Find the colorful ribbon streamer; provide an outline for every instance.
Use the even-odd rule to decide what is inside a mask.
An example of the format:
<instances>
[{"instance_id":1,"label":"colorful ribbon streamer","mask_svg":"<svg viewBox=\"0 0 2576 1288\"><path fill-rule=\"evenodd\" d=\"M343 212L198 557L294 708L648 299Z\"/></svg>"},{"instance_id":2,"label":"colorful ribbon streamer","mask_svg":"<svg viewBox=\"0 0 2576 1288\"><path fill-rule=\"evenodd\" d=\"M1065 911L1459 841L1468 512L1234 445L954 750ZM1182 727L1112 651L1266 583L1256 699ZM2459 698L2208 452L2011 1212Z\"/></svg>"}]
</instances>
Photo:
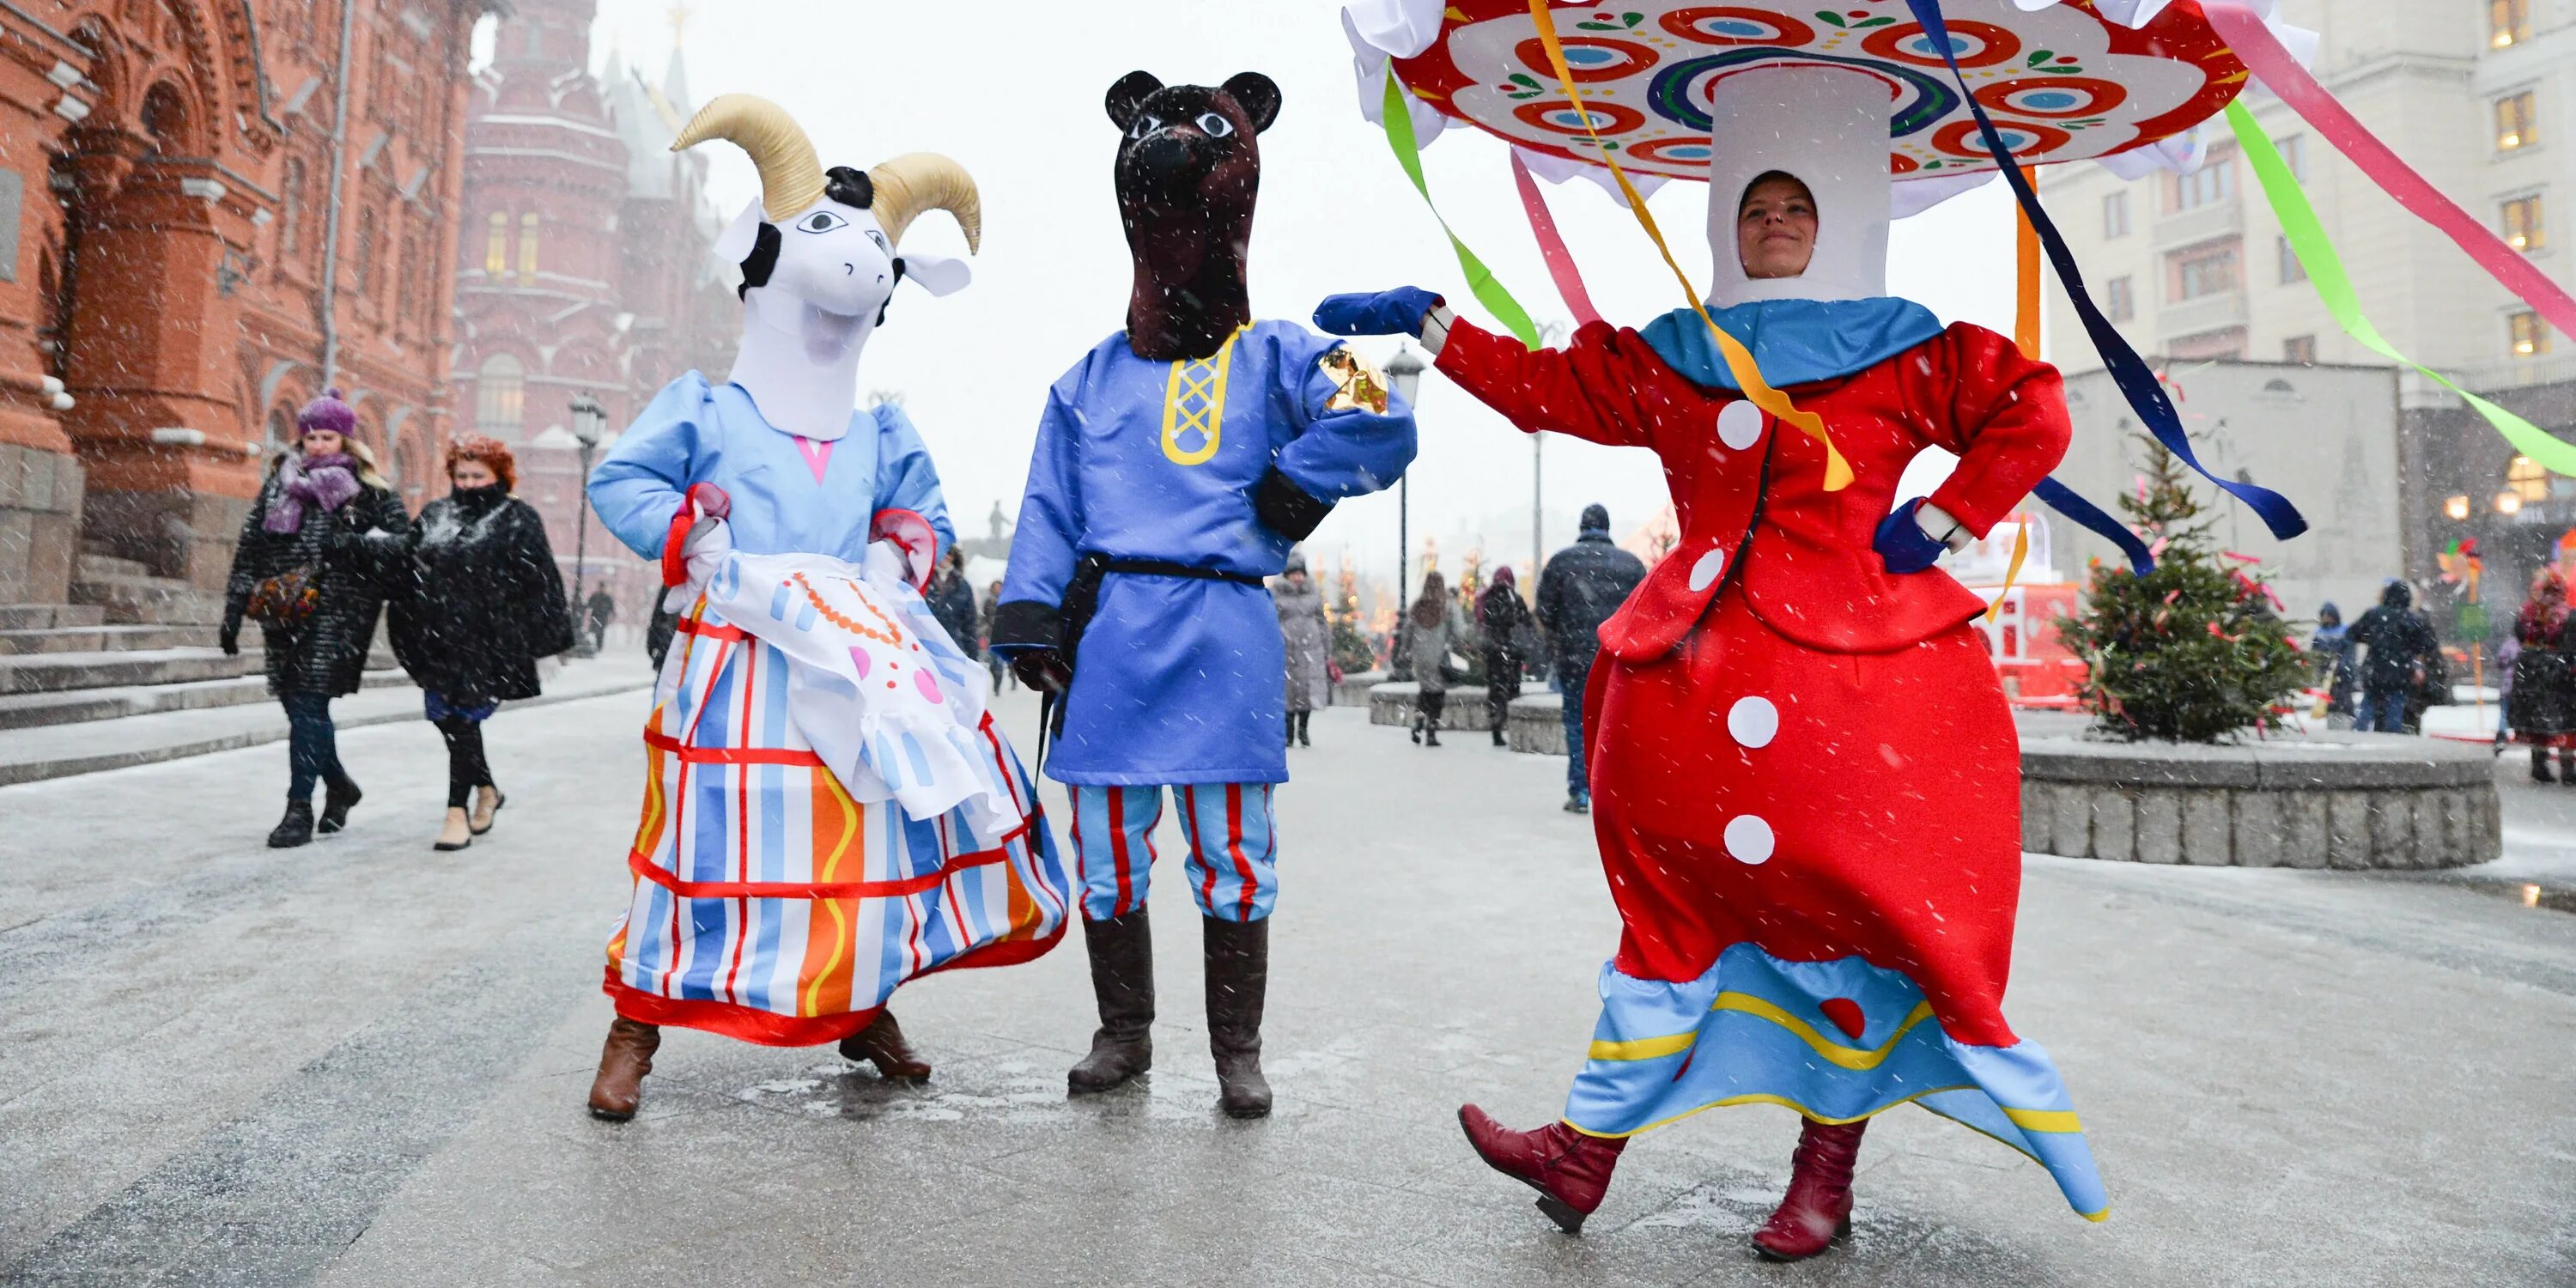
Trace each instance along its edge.
<instances>
[{"instance_id":1,"label":"colorful ribbon streamer","mask_svg":"<svg viewBox=\"0 0 2576 1288\"><path fill-rule=\"evenodd\" d=\"M2155 439L2196 472L2253 509L2276 539L2288 540L2308 530L2306 521L2288 499L2266 488L2218 476L2200 462L2172 404L2146 364L2090 298L2078 265L2008 148L2004 146L1986 110L1968 87L1937 0L1906 0L1915 18L1943 57L1979 127L1985 144L2009 183L2112 378Z\"/></svg>"},{"instance_id":2,"label":"colorful ribbon streamer","mask_svg":"<svg viewBox=\"0 0 2576 1288\"><path fill-rule=\"evenodd\" d=\"M1525 215L1559 294L1578 327L1603 320L1590 297L1570 251L1557 228L1537 182L1517 150L1512 151L1509 161Z\"/></svg>"},{"instance_id":3,"label":"colorful ribbon streamer","mask_svg":"<svg viewBox=\"0 0 2576 1288\"><path fill-rule=\"evenodd\" d=\"M1385 76L1385 90L1381 114L1384 131L1397 160L1438 221L1452 245L1472 293L1506 329L1532 351L1541 347L1539 333L1529 314L1497 280L1486 265L1454 233L1433 202L1421 164L1420 150L1400 83L1390 59Z\"/></svg>"},{"instance_id":4,"label":"colorful ribbon streamer","mask_svg":"<svg viewBox=\"0 0 2576 1288\"><path fill-rule=\"evenodd\" d=\"M1565 98L1585 120L1585 128L1600 159L1618 183L1632 213L1660 253L1693 308L1708 329L1746 398L1771 415L1800 429L1823 446L1827 457L1825 491L1838 491L1850 485L1851 468L1834 445L1819 416L1799 408L1764 380L1749 350L1715 324L1684 271L1679 266L1644 200L1598 135L1590 110L1584 105L1565 57L1547 0L1528 0L1533 22Z\"/></svg>"},{"instance_id":5,"label":"colorful ribbon streamer","mask_svg":"<svg viewBox=\"0 0 2576 1288\"><path fill-rule=\"evenodd\" d=\"M2204 0L2203 13L2240 59L2295 111L2374 182L2415 215L2451 238L2482 268L2566 335L2576 336L2576 299L2474 216L2434 188L2340 105L2271 33L2262 19L2237 0Z\"/></svg>"},{"instance_id":6,"label":"colorful ribbon streamer","mask_svg":"<svg viewBox=\"0 0 2576 1288\"><path fill-rule=\"evenodd\" d=\"M2460 387L2441 374L2413 361L2388 343L2362 311L2344 265L2288 165L2251 113L2238 101L2227 108L2227 118L2282 227L2285 238L2307 272L2311 284L2337 324L2357 342L2391 360L2414 369L2460 396L2491 423L2519 452L2550 471L2564 475L2576 475L2576 446L2550 435L2523 418Z\"/></svg>"},{"instance_id":7,"label":"colorful ribbon streamer","mask_svg":"<svg viewBox=\"0 0 2576 1288\"><path fill-rule=\"evenodd\" d=\"M2146 577L2156 568L2156 555L2135 532L2055 479L2042 480L2033 490L2033 495L2070 520L2111 542L2121 550L2137 576Z\"/></svg>"}]
</instances>

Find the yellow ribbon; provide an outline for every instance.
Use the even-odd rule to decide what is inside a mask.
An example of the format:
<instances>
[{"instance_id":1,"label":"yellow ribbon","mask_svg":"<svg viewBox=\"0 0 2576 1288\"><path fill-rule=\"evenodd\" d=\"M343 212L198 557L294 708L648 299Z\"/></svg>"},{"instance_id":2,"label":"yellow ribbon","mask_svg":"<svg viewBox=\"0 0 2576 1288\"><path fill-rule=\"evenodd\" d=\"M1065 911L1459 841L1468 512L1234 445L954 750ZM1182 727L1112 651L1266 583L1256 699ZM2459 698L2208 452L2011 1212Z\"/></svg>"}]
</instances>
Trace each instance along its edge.
<instances>
[{"instance_id":1,"label":"yellow ribbon","mask_svg":"<svg viewBox=\"0 0 2576 1288\"><path fill-rule=\"evenodd\" d=\"M2037 361L2041 351L2041 243L2027 213L2016 207L2016 293L2015 342L2025 358ZM2026 519L2019 528L2003 586L1984 616L1989 626L1998 620L2002 608L2025 563L2029 548L2029 526ZM2035 167L2021 167L2025 181L2035 181Z\"/></svg>"},{"instance_id":2,"label":"yellow ribbon","mask_svg":"<svg viewBox=\"0 0 2576 1288\"><path fill-rule=\"evenodd\" d=\"M1713 321L1684 271L1680 268L1641 195L1603 143L1575 86L1546 0L1528 0L1536 29L1565 97L1583 119L1587 134L1626 198L1629 208L1679 283L1691 305L1710 332L1737 383L1749 401L1779 419L1798 428L1823 446L1827 456L1825 490L1838 492L1849 485L1853 473L1832 442L1819 415L1802 410L1764 380L1751 353Z\"/></svg>"}]
</instances>

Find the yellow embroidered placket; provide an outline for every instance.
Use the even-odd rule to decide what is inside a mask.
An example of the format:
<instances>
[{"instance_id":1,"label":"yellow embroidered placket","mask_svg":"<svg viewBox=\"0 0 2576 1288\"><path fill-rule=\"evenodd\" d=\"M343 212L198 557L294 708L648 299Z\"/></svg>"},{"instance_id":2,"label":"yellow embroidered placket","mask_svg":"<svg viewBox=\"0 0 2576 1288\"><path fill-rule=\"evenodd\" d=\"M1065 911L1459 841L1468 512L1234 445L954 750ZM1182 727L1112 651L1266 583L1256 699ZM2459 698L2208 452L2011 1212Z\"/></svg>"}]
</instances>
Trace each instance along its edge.
<instances>
[{"instance_id":1,"label":"yellow embroidered placket","mask_svg":"<svg viewBox=\"0 0 2576 1288\"><path fill-rule=\"evenodd\" d=\"M1220 446L1231 352L1244 327L1231 334L1213 357L1202 359L1187 359L1171 363L1160 442L1167 458L1180 466L1198 466L1213 458ZM1181 446L1181 434L1195 429L1204 441L1193 450Z\"/></svg>"}]
</instances>

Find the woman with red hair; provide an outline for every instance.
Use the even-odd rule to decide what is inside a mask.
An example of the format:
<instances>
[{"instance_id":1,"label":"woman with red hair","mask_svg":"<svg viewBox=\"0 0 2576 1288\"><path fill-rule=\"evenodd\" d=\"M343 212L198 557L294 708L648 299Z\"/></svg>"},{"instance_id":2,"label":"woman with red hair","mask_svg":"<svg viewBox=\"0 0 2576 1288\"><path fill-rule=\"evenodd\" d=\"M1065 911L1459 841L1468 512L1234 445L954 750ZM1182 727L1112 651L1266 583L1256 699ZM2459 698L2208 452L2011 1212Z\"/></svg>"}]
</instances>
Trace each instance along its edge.
<instances>
[{"instance_id":1,"label":"woman with red hair","mask_svg":"<svg viewBox=\"0 0 2576 1288\"><path fill-rule=\"evenodd\" d=\"M500 701L533 698L540 692L536 660L570 650L576 638L564 586L539 514L513 495L516 461L505 445L489 437L465 434L453 442L444 457L452 492L424 507L413 529L412 586L394 610L392 640L397 656L424 692L425 714L440 730L450 753L447 821L432 848L453 852L490 830L506 797L494 786L480 727Z\"/></svg>"}]
</instances>

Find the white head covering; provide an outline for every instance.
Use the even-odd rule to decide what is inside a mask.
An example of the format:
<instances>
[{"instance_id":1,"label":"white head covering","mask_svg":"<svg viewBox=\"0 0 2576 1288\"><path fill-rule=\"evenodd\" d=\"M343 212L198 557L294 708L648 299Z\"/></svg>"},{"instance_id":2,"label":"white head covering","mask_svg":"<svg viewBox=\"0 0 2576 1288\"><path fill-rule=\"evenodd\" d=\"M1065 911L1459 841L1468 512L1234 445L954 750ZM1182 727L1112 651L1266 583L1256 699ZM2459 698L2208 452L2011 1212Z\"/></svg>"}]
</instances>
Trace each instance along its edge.
<instances>
[{"instance_id":1,"label":"white head covering","mask_svg":"<svg viewBox=\"0 0 2576 1288\"><path fill-rule=\"evenodd\" d=\"M1884 81L1861 71L1807 65L1746 70L1717 79L1709 89L1714 151L1710 171L1708 228L1714 267L1707 305L1718 309L1755 300L1792 299L1835 301L1884 297L1893 195L1888 131L1894 93ZM1820 223L1813 258L1803 276L1783 279L1748 279L1737 251L1736 218L1745 190L1758 176L1776 169L1804 181L1815 198Z\"/></svg>"}]
</instances>

